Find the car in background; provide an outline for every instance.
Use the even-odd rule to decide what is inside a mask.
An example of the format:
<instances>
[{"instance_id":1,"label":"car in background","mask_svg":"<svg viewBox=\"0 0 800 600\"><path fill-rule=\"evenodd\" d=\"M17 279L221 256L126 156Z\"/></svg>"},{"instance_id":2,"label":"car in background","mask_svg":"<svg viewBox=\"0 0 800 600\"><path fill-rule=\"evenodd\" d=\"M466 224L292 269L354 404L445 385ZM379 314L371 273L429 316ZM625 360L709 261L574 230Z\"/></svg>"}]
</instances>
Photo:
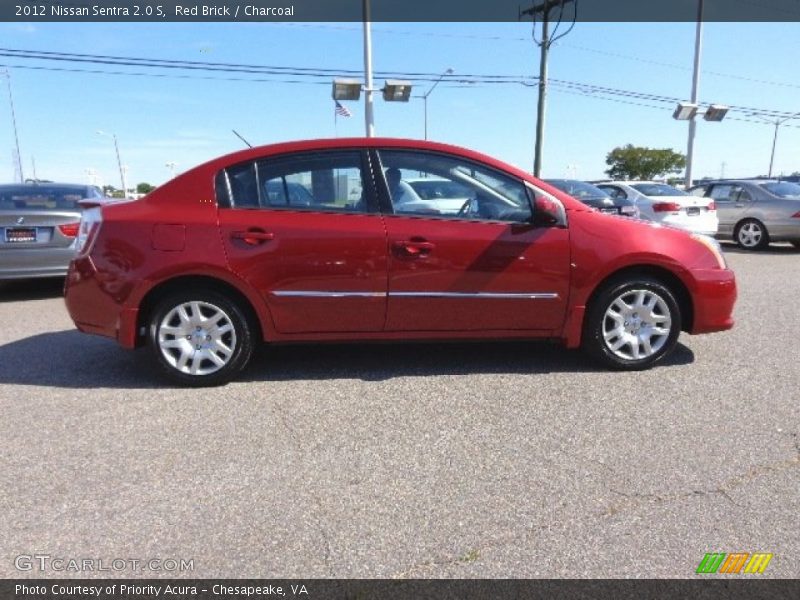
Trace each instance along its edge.
<instances>
[{"instance_id":1,"label":"car in background","mask_svg":"<svg viewBox=\"0 0 800 600\"><path fill-rule=\"evenodd\" d=\"M691 188L690 193L696 196L713 200L716 204L719 218L719 237L734 240L742 248L748 250L764 249L770 242L791 242L795 247L800 248L800 184L775 180L762 179L760 180L721 180L704 182Z\"/></svg>"},{"instance_id":2,"label":"car in background","mask_svg":"<svg viewBox=\"0 0 800 600\"><path fill-rule=\"evenodd\" d=\"M613 198L603 190L586 182L568 179L546 179L544 181L575 198L585 204L594 208L603 213L620 215L635 218L640 218L640 211L634 202L625 198Z\"/></svg>"},{"instance_id":3,"label":"car in background","mask_svg":"<svg viewBox=\"0 0 800 600\"><path fill-rule=\"evenodd\" d=\"M193 386L221 385L234 377L247 365L257 342L282 343L334 341L497 339L556 339L571 349L580 347L608 368L645 370L664 358L675 346L680 332L705 333L730 329L737 285L715 240L635 219L615 219L600 213L521 170L477 152L433 142L372 137L302 141L258 147L218 158L178 175L140 200L99 206L83 212L80 243L65 283L65 303L78 330L112 338L125 348L147 346L158 369L178 384ZM456 213L431 213L428 205L408 212L396 175L408 178L441 179L457 185L459 199L467 198ZM314 204L271 204L268 196L245 191L263 189L271 181L306 182Z\"/></svg>"},{"instance_id":4,"label":"car in background","mask_svg":"<svg viewBox=\"0 0 800 600\"><path fill-rule=\"evenodd\" d=\"M597 187L605 191L614 199L626 199L635 203L643 217L658 223L713 237L718 232L718 220L715 202L711 199L693 196L664 183L643 181L612 181L610 182L596 182Z\"/></svg>"},{"instance_id":5,"label":"car in background","mask_svg":"<svg viewBox=\"0 0 800 600\"><path fill-rule=\"evenodd\" d=\"M0 185L0 280L65 276L70 261L73 257L82 209L80 202L87 199L102 200L103 194L99 188L89 185L62 183L39 182L32 183Z\"/></svg>"},{"instance_id":6,"label":"car in background","mask_svg":"<svg viewBox=\"0 0 800 600\"><path fill-rule=\"evenodd\" d=\"M395 205L397 212L453 215L457 214L472 197L470 190L459 182L437 177L404 178L398 183L400 194Z\"/></svg>"}]
</instances>

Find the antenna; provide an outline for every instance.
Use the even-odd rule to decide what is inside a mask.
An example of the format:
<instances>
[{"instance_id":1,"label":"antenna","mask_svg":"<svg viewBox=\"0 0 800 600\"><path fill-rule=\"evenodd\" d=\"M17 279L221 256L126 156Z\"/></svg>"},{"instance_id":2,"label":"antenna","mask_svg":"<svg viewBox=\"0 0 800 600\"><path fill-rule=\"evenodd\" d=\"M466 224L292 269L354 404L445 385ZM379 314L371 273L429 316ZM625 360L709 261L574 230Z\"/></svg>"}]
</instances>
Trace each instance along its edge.
<instances>
[{"instance_id":1,"label":"antenna","mask_svg":"<svg viewBox=\"0 0 800 600\"><path fill-rule=\"evenodd\" d=\"M244 137L239 134L236 130L232 129L232 132L250 148L254 147L244 138Z\"/></svg>"}]
</instances>

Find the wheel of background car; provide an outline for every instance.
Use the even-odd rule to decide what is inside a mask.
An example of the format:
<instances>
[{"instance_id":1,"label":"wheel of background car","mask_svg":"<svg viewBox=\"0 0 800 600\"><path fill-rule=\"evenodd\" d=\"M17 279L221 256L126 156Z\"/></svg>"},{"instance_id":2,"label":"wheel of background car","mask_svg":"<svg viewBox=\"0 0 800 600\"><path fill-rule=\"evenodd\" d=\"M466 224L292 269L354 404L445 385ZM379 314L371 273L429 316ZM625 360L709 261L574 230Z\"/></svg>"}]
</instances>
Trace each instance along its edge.
<instances>
[{"instance_id":1,"label":"wheel of background car","mask_svg":"<svg viewBox=\"0 0 800 600\"><path fill-rule=\"evenodd\" d=\"M157 363L168 377L181 384L199 387L219 385L227 382L243 369L251 358L253 346L252 332L247 319L239 306L223 294L211 291L195 290L171 295L160 302L152 314L149 325L149 342L152 353Z\"/></svg>"},{"instance_id":2,"label":"wheel of background car","mask_svg":"<svg viewBox=\"0 0 800 600\"><path fill-rule=\"evenodd\" d=\"M746 219L738 224L735 231L735 240L740 247L747 250L757 250L765 248L769 243L769 236L765 227L760 221L753 219Z\"/></svg>"},{"instance_id":3,"label":"wheel of background car","mask_svg":"<svg viewBox=\"0 0 800 600\"><path fill-rule=\"evenodd\" d=\"M645 277L636 277L615 280L605 286L592 303L586 317L583 340L584 350L605 365L622 370L640 370L650 368L674 348L681 328L681 316L679 307L670 289L658 280Z\"/></svg>"}]
</instances>

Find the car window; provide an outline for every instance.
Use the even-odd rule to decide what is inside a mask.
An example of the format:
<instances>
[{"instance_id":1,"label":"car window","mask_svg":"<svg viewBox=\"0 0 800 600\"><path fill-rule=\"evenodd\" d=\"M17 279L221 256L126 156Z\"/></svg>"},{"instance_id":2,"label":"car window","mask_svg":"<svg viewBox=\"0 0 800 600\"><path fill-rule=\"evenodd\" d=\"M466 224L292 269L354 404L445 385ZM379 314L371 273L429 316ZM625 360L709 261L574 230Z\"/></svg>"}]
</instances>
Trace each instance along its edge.
<instances>
[{"instance_id":1,"label":"car window","mask_svg":"<svg viewBox=\"0 0 800 600\"><path fill-rule=\"evenodd\" d=\"M72 211L81 210L78 202L85 198L94 197L94 188L67 187L31 185L7 188L0 190L0 210L30 210L37 211L68 210Z\"/></svg>"},{"instance_id":2,"label":"car window","mask_svg":"<svg viewBox=\"0 0 800 600\"><path fill-rule=\"evenodd\" d=\"M685 196L689 194L670 185L654 183L655 184L632 184L631 186L643 195L650 197L679 196Z\"/></svg>"},{"instance_id":3,"label":"car window","mask_svg":"<svg viewBox=\"0 0 800 600\"><path fill-rule=\"evenodd\" d=\"M707 190L707 186L698 186L694 187L689 190L689 194L695 196L700 197L704 197L706 194Z\"/></svg>"},{"instance_id":4,"label":"car window","mask_svg":"<svg viewBox=\"0 0 800 600\"><path fill-rule=\"evenodd\" d=\"M736 184L717 184L711 187L710 197L716 202L729 203L734 202L749 201L751 198L748 192L741 187L743 186Z\"/></svg>"},{"instance_id":5,"label":"car window","mask_svg":"<svg viewBox=\"0 0 800 600\"><path fill-rule=\"evenodd\" d=\"M768 183L763 183L759 185L773 195L783 198L790 199L800 199L800 185L788 182L772 182Z\"/></svg>"},{"instance_id":6,"label":"car window","mask_svg":"<svg viewBox=\"0 0 800 600\"><path fill-rule=\"evenodd\" d=\"M579 200L589 199L608 198L610 195L607 191L591 184L577 180L559 180L554 179L545 181L560 190Z\"/></svg>"},{"instance_id":7,"label":"car window","mask_svg":"<svg viewBox=\"0 0 800 600\"><path fill-rule=\"evenodd\" d=\"M627 199L628 195L623 189L616 186L604 185L599 186L599 188L608 194L611 198L618 199Z\"/></svg>"},{"instance_id":8,"label":"car window","mask_svg":"<svg viewBox=\"0 0 800 600\"><path fill-rule=\"evenodd\" d=\"M350 212L367 212L367 203L363 179L362 157L360 151L337 151L262 159L228 167L218 176L217 187L218 204L238 208L250 208Z\"/></svg>"},{"instance_id":9,"label":"car window","mask_svg":"<svg viewBox=\"0 0 800 600\"><path fill-rule=\"evenodd\" d=\"M530 222L532 215L531 205L525 186L520 180L491 168L461 158L433 153L399 150L384 150L379 152L380 161L385 187L389 194L393 212L397 214L459 219L522 222ZM436 181L442 195L425 198L425 191L418 191L414 183L425 179ZM441 185L444 180L448 185Z\"/></svg>"}]
</instances>

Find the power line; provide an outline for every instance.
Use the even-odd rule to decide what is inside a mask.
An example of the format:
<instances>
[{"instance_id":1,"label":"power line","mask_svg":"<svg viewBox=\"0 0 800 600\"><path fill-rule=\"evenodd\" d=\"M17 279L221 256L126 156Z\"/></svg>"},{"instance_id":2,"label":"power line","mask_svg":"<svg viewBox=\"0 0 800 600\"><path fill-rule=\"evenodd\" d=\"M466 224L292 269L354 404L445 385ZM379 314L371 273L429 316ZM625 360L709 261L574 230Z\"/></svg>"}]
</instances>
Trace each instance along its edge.
<instances>
[{"instance_id":1,"label":"power line","mask_svg":"<svg viewBox=\"0 0 800 600\"><path fill-rule=\"evenodd\" d=\"M49 71L78 72L97 74L167 77L186 79L268 82L275 83L329 85L333 74L361 74L360 69L336 69L192 61L54 52L0 48L0 56L25 60L37 60L99 64L114 66L227 73L258 76L276 76L268 78L244 77L210 77L128 71L111 71L96 69L73 69L25 65L7 65L14 68ZM551 85L576 89L582 92L673 104L683 100L682 98L621 89L570 80L550 79ZM458 78L448 78L448 87L454 84L465 84L466 88L478 85L507 84L530 86L538 85L538 78L528 75L496 74L460 74ZM438 73L389 71L380 71L375 73L380 77L408 79L416 83L433 82L440 77ZM755 113L774 118L786 117L793 113L771 109L730 105L732 111Z\"/></svg>"}]
</instances>

